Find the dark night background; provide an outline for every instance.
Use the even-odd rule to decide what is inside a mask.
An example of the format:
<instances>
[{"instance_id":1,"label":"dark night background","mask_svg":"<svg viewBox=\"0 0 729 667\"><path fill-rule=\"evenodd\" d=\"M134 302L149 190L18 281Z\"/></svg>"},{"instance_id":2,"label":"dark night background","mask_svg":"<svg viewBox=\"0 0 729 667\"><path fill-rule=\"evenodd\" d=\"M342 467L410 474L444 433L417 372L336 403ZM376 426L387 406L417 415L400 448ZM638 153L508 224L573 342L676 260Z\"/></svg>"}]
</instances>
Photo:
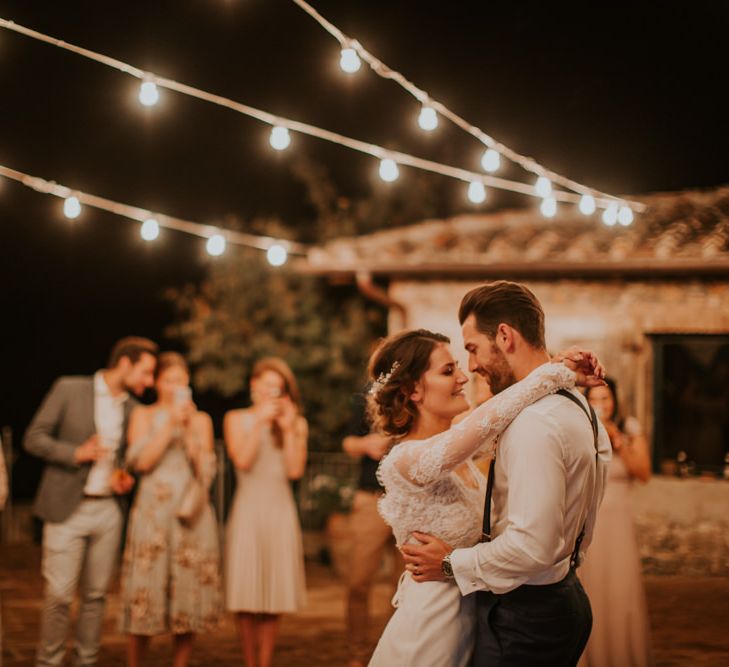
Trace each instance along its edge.
<instances>
[{"instance_id":1,"label":"dark night background","mask_svg":"<svg viewBox=\"0 0 729 667\"><path fill-rule=\"evenodd\" d=\"M442 102L507 145L576 180L611 193L637 193L729 183L726 107L719 101L726 84L728 4L716 2L664 3L427 2L423 0L373 1L315 0L314 5L340 28ZM406 188L412 172L403 167L400 180L390 187L373 181L374 160L297 134L289 150L279 155L268 147L268 127L238 114L164 90L161 104L146 110L135 101L139 81L81 57L0 29L0 164L109 198L198 221L219 224L235 219L243 226L256 216L279 216L294 235L304 239L313 215L302 186L290 174L292 155L300 154L327 167L343 196L359 195L389 187ZM0 16L157 73L266 110L373 142L476 170L482 150L473 139L441 122L439 130L427 135L415 125L419 105L401 89L364 69L350 78L338 70L338 44L289 0L229 0L66 2L15 0L0 3ZM76 222L63 219L59 201L0 178L0 266L2 273L0 424L14 427L17 448L24 428L54 378L64 373L90 373L104 364L110 345L123 334L148 335L173 348L162 332L173 316L162 295L164 288L202 279L209 261L200 240L166 231L155 245L140 241L137 225L87 207ZM469 210L462 184L434 176L441 216ZM491 190L486 209L535 203ZM16 487L32 477L30 462L22 458L16 471ZM499 175L525 179L520 171L505 169Z\"/></svg>"}]
</instances>

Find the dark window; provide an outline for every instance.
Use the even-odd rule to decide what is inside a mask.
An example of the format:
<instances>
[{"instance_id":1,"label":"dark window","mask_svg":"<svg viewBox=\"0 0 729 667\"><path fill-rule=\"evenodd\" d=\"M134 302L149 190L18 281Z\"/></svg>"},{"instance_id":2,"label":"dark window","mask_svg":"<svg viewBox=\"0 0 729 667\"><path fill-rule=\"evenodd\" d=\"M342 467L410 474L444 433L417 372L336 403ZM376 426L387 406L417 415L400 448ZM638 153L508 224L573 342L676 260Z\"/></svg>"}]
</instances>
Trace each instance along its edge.
<instances>
[{"instance_id":1,"label":"dark window","mask_svg":"<svg viewBox=\"0 0 729 667\"><path fill-rule=\"evenodd\" d=\"M721 472L725 456L729 450L729 335L658 335L653 337L655 366L654 375L655 434L654 453L654 468L658 470L662 461L676 460L680 452L685 452L689 467L696 472Z\"/></svg>"}]
</instances>

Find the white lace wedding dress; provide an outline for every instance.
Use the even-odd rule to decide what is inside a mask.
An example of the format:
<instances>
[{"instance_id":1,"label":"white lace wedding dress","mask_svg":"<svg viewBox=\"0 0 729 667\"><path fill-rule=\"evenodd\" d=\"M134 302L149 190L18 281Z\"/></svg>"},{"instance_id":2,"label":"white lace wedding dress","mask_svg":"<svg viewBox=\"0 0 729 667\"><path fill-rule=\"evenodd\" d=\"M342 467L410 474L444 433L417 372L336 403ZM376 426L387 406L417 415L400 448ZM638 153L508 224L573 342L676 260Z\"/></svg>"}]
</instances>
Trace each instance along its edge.
<instances>
[{"instance_id":1,"label":"white lace wedding dress","mask_svg":"<svg viewBox=\"0 0 729 667\"><path fill-rule=\"evenodd\" d=\"M418 531L436 535L455 548L472 547L481 538L485 478L471 460L475 453L493 453L497 438L520 411L535 401L562 388L575 386L575 374L561 363L545 363L525 378L483 404L449 430L425 440L405 441L395 445L379 466L378 475L386 491L379 503L380 513L393 530L398 546L415 541L410 533ZM370 663L369 667L467 667L474 645L475 617L475 596L463 597L454 582L414 582L407 571L402 574L393 605L397 608L381 637ZM464 462L467 467L466 478L454 471Z\"/></svg>"}]
</instances>

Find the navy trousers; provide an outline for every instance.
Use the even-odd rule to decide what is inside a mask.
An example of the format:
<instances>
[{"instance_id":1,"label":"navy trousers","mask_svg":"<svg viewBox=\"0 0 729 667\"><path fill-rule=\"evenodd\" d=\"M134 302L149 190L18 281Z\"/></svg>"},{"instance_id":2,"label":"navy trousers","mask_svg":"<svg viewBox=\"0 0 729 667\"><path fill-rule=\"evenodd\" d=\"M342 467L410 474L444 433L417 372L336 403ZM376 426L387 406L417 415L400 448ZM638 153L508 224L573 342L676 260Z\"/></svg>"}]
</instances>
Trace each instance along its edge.
<instances>
[{"instance_id":1,"label":"navy trousers","mask_svg":"<svg viewBox=\"0 0 729 667\"><path fill-rule=\"evenodd\" d=\"M592 615L589 600L572 568L566 578L554 584L539 586L524 585L506 594L496 595L487 591L477 592L477 635L472 667L571 667L576 666L588 640L592 626Z\"/></svg>"}]
</instances>

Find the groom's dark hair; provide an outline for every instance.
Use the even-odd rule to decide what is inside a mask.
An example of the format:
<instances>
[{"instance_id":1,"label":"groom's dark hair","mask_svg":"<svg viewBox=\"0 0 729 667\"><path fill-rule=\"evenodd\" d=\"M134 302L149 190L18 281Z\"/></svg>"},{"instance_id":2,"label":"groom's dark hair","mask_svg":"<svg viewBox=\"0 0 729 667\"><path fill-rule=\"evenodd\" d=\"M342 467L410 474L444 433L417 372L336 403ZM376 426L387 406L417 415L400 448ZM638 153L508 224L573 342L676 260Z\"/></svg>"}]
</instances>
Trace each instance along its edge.
<instances>
[{"instance_id":1,"label":"groom's dark hair","mask_svg":"<svg viewBox=\"0 0 729 667\"><path fill-rule=\"evenodd\" d=\"M539 349L545 349L544 313L538 299L528 288L521 284L507 281L498 281L472 289L463 297L459 311L459 319L461 326L472 313L475 318L476 328L494 340L499 323L505 323L517 330L529 345Z\"/></svg>"}]
</instances>

